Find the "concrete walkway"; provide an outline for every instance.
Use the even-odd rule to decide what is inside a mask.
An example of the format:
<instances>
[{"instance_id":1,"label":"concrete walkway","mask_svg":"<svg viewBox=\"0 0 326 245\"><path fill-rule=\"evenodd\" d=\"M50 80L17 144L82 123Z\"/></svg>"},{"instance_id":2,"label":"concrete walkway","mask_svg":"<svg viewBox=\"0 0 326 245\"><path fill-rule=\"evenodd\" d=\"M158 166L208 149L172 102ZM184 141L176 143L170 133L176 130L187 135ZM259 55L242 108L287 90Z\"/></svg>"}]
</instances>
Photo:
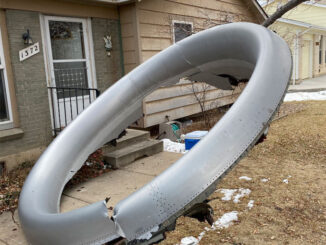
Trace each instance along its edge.
<instances>
[{"instance_id":1,"label":"concrete walkway","mask_svg":"<svg viewBox=\"0 0 326 245\"><path fill-rule=\"evenodd\" d=\"M109 214L112 215L112 211L110 207L114 207L118 202L140 188L171 165L183 155L181 154L166 152L162 152L153 156L137 160L130 165L118 170L114 170L96 178L92 179L87 182L80 184L69 190L66 190L63 195L61 205L61 212L64 212L85 206L91 203L103 200L107 197L111 197L111 198L107 205L109 209ZM7 212L0 215L0 245L28 245L20 227L17 212L14 215L16 223L13 221L11 213Z\"/></svg>"},{"instance_id":2,"label":"concrete walkway","mask_svg":"<svg viewBox=\"0 0 326 245\"><path fill-rule=\"evenodd\" d=\"M291 92L314 92L326 90L326 75L322 75L322 76L314 78L303 80L301 84L295 85L290 85L288 91Z\"/></svg>"}]
</instances>

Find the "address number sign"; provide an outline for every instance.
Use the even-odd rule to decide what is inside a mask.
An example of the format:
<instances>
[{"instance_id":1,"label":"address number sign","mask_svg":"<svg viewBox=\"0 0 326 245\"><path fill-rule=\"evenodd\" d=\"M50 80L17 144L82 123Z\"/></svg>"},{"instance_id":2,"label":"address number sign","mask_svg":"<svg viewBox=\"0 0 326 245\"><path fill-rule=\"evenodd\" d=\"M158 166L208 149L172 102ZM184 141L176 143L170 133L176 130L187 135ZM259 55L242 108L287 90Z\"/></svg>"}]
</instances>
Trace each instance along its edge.
<instances>
[{"instance_id":1,"label":"address number sign","mask_svg":"<svg viewBox=\"0 0 326 245\"><path fill-rule=\"evenodd\" d=\"M40 52L39 46L39 42L36 43L26 48L19 51L20 62L21 61L25 60L36 54Z\"/></svg>"}]
</instances>

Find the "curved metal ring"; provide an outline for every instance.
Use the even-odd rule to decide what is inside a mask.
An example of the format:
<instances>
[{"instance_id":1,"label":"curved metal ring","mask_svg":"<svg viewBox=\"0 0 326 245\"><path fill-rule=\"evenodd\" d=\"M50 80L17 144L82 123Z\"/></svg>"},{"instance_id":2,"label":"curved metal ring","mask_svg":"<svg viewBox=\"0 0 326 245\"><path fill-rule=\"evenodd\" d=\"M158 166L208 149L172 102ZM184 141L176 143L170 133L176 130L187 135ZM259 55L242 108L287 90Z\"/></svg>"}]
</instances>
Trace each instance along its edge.
<instances>
[{"instance_id":1,"label":"curved metal ring","mask_svg":"<svg viewBox=\"0 0 326 245\"><path fill-rule=\"evenodd\" d=\"M122 78L104 93L79 116L56 138L40 158L27 178L20 197L19 214L23 229L29 242L33 244L100 244L122 236L130 240L151 238L152 233L160 231L180 214L188 206L205 198L214 188L219 178L237 162L252 146L263 132L277 109L286 90L291 73L292 62L289 49L285 42L274 33L258 25L246 23L235 23L212 28L194 35L179 42L156 55ZM117 136L125 128L142 116L142 101L144 97L160 86L176 83L180 78L193 76L202 73L214 75L227 74L240 78L250 78L248 85L228 112L192 150L159 176L142 188L118 203L114 211L114 216L110 220L104 201L92 204L86 207L65 213L59 213L59 204L64 185L82 165L90 153ZM225 80L217 78L208 81L219 88L225 86Z\"/></svg>"}]
</instances>

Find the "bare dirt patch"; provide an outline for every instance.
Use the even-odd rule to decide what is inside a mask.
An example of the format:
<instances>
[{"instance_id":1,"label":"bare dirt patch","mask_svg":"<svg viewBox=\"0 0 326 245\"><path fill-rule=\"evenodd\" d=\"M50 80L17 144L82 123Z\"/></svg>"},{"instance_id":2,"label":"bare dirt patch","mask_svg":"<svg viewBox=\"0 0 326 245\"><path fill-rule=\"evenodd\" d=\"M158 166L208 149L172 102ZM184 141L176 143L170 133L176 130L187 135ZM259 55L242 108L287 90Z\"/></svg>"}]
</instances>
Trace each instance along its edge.
<instances>
[{"instance_id":1,"label":"bare dirt patch","mask_svg":"<svg viewBox=\"0 0 326 245\"><path fill-rule=\"evenodd\" d=\"M287 103L282 106L283 110L288 110L287 116L273 122L266 140L254 148L247 157L240 162L219 184L217 188L233 189L246 188L251 190L250 194L240 199L239 203L222 200L223 194L217 191L209 197L210 203L214 210L214 220L220 218L225 212L238 211L238 219L230 228L207 231L199 244L310 244L326 244L326 196L325 192L326 186L326 101L322 102L297 102ZM167 239L159 244L179 244L182 238L190 236L198 237L205 227L211 227L206 223L202 223L192 218L182 217L177 220L176 230L171 232L167 233ZM250 200L254 200L253 208L249 209L247 205ZM239 176L249 176L252 180L240 180Z\"/></svg>"}]
</instances>

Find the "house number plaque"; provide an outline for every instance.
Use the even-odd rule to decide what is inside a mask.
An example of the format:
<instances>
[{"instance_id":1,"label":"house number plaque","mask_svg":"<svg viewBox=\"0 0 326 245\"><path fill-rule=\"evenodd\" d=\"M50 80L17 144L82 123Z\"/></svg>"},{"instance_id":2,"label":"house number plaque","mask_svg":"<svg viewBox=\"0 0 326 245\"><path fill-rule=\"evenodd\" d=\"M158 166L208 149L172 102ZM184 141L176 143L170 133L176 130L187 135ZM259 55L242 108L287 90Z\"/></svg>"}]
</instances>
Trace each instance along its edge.
<instances>
[{"instance_id":1,"label":"house number plaque","mask_svg":"<svg viewBox=\"0 0 326 245\"><path fill-rule=\"evenodd\" d=\"M21 61L23 61L40 52L39 46L39 42L36 43L26 48L19 51L20 62Z\"/></svg>"}]
</instances>

